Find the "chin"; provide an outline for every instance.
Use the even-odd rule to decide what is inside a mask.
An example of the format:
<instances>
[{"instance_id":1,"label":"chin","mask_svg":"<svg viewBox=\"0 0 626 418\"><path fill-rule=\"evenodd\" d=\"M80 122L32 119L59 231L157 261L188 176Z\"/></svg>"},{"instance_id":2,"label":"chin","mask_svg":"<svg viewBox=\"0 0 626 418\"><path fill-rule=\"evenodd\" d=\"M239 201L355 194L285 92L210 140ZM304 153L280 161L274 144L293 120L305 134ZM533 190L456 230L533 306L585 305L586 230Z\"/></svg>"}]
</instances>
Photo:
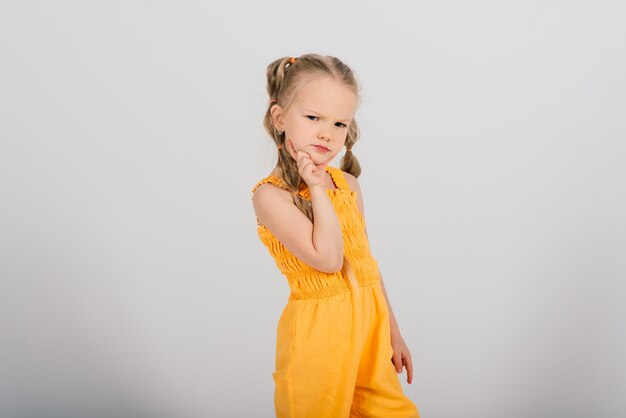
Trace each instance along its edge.
<instances>
[{"instance_id":1,"label":"chin","mask_svg":"<svg viewBox=\"0 0 626 418\"><path fill-rule=\"evenodd\" d=\"M337 154L332 154L332 158L330 154L324 154L324 156L322 157L317 158L318 161L315 161L316 164L320 164L330 158L329 164L336 155Z\"/></svg>"}]
</instances>

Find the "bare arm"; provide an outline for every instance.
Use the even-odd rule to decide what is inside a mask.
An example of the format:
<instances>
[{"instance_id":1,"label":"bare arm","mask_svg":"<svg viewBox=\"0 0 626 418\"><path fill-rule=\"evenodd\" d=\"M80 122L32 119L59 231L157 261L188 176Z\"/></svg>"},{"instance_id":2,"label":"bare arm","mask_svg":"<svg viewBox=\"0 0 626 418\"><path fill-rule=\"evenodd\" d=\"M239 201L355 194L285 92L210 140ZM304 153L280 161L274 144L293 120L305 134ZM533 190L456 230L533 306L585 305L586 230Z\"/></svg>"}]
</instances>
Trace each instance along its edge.
<instances>
[{"instance_id":1,"label":"bare arm","mask_svg":"<svg viewBox=\"0 0 626 418\"><path fill-rule=\"evenodd\" d=\"M312 226L313 230L313 247L320 258L325 259L330 262L331 272L339 271L343 264L344 246L343 235L336 211L328 195L324 186L310 188L310 193L314 219Z\"/></svg>"},{"instance_id":2,"label":"bare arm","mask_svg":"<svg viewBox=\"0 0 626 418\"><path fill-rule=\"evenodd\" d=\"M293 255L308 265L318 270L329 273L337 272L341 269L343 262L343 237L336 212L323 186L310 188L312 208L315 222L313 223L294 205L290 194L284 190L272 184L265 183L258 187L254 193L252 199L257 221L271 232Z\"/></svg>"}]
</instances>

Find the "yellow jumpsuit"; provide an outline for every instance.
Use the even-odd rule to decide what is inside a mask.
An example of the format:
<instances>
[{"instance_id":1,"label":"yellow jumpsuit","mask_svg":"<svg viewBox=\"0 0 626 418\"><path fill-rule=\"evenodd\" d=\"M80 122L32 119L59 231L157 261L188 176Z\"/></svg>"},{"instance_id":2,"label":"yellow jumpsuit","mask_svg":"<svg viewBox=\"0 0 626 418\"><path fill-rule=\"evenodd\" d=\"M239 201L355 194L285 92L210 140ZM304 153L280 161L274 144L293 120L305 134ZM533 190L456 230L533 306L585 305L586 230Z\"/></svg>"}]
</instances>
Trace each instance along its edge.
<instances>
[{"instance_id":1,"label":"yellow jumpsuit","mask_svg":"<svg viewBox=\"0 0 626 418\"><path fill-rule=\"evenodd\" d=\"M327 165L326 170L330 175L336 188L327 192L339 218L344 240L344 268L338 273L324 273L309 266L294 256L262 225L257 225L258 236L273 257L280 271L286 276L290 289L289 298L278 321L276 343L275 370L272 374L275 384L274 401L277 418L325 418L358 417L387 418L404 417L419 418L418 408L403 392L392 361L389 314L381 284L377 262L371 254L365 231L365 221L358 208L356 191L350 189L341 169ZM270 175L257 183L252 189L253 193L261 184L269 182L280 187L287 188L278 176ZM307 187L299 192L306 200L311 198Z\"/></svg>"}]
</instances>

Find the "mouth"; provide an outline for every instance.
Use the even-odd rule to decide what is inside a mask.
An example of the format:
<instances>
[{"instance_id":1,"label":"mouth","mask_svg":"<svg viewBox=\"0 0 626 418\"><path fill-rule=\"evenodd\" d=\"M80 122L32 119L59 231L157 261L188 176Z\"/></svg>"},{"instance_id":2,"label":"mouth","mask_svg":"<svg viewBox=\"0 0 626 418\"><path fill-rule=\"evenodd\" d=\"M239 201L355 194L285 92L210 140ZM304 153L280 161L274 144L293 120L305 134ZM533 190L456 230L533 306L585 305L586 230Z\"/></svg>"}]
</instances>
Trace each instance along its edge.
<instances>
[{"instance_id":1,"label":"mouth","mask_svg":"<svg viewBox=\"0 0 626 418\"><path fill-rule=\"evenodd\" d=\"M331 151L329 149L321 145L313 145L314 147L323 152L326 152Z\"/></svg>"}]
</instances>

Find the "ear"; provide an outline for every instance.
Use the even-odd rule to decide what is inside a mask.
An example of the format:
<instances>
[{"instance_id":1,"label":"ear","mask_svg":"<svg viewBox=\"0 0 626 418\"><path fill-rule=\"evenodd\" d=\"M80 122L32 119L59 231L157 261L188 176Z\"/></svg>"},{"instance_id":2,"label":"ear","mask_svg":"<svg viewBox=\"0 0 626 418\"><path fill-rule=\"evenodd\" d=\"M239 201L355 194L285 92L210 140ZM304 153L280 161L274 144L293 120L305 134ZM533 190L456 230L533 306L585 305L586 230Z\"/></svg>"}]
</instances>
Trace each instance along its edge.
<instances>
[{"instance_id":1,"label":"ear","mask_svg":"<svg viewBox=\"0 0 626 418\"><path fill-rule=\"evenodd\" d=\"M270 112L272 120L272 121L277 130L284 130L283 127L283 109L277 104L275 104L271 107Z\"/></svg>"}]
</instances>

